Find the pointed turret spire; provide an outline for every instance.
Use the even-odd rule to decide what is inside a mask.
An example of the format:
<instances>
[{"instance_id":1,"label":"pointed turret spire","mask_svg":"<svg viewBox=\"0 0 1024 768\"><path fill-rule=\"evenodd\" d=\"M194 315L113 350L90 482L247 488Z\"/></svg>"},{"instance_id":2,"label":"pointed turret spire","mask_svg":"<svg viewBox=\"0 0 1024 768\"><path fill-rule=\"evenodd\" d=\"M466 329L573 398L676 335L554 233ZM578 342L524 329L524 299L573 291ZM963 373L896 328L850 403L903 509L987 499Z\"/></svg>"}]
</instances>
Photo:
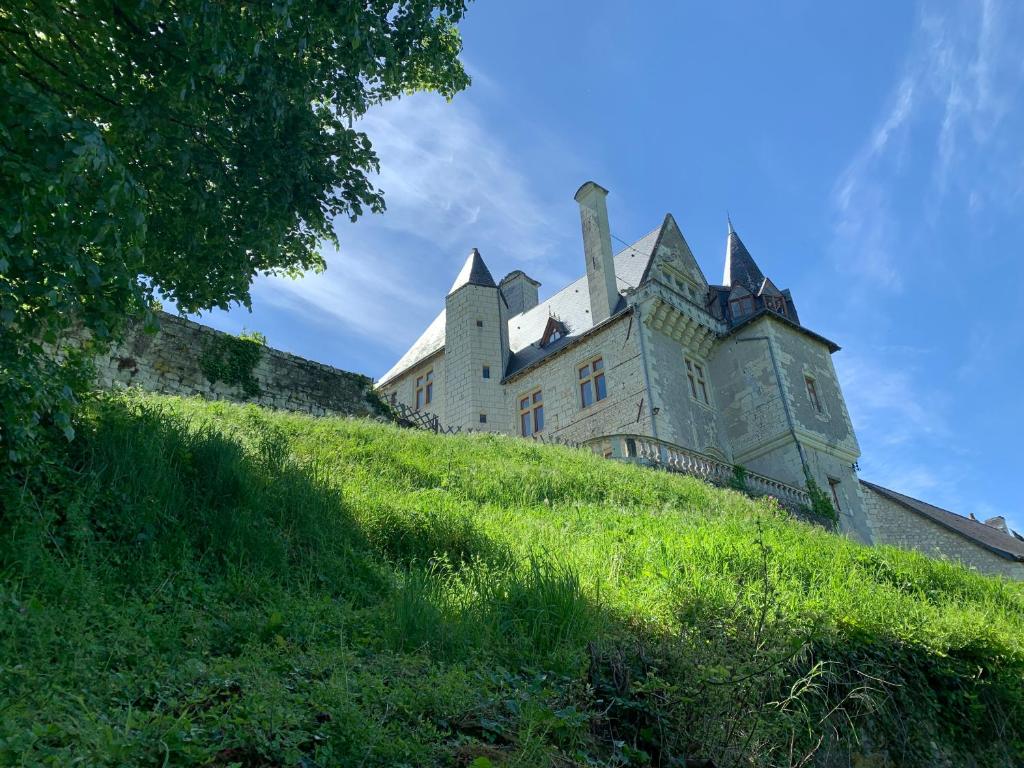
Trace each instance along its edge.
<instances>
[{"instance_id":1,"label":"pointed turret spire","mask_svg":"<svg viewBox=\"0 0 1024 768\"><path fill-rule=\"evenodd\" d=\"M728 228L727 245L723 278L723 285L730 287L741 285L755 295L764 281L765 277L753 259L751 255L734 230L731 221L727 216Z\"/></svg>"},{"instance_id":2,"label":"pointed turret spire","mask_svg":"<svg viewBox=\"0 0 1024 768\"><path fill-rule=\"evenodd\" d=\"M473 248L449 291L449 295L465 285L473 285L496 288L497 286L490 272L477 248Z\"/></svg>"}]
</instances>

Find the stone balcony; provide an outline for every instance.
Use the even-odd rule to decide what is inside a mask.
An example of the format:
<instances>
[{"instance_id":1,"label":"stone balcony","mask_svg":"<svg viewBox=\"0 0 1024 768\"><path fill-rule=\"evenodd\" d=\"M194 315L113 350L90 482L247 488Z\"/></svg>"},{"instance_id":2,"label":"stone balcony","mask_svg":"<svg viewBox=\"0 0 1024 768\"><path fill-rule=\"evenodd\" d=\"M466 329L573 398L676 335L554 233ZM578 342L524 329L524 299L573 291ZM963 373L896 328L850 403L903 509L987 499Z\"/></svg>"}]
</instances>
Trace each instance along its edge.
<instances>
[{"instance_id":1,"label":"stone balcony","mask_svg":"<svg viewBox=\"0 0 1024 768\"><path fill-rule=\"evenodd\" d=\"M603 446L611 448L611 458L689 475L720 486L730 485L737 477L734 465L718 459L659 439L637 434L615 434L589 440L583 446L599 451ZM811 500L806 490L795 487L766 476L748 470L743 473L745 492L754 497L770 496L778 500L781 506L803 518L811 507Z\"/></svg>"}]
</instances>

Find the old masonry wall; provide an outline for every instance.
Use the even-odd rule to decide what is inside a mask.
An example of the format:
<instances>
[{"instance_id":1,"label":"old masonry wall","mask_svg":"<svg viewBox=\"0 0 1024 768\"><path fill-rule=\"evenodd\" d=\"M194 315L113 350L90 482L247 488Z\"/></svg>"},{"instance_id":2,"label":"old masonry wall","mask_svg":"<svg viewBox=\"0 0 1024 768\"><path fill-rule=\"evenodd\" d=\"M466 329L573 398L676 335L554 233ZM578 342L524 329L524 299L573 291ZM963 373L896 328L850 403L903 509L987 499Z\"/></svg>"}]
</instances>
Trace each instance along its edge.
<instances>
[{"instance_id":1,"label":"old masonry wall","mask_svg":"<svg viewBox=\"0 0 1024 768\"><path fill-rule=\"evenodd\" d=\"M303 358L254 342L246 341L188 319L160 312L157 333L147 332L140 323L131 326L122 341L95 358L96 382L101 389L136 386L148 391L185 396L199 395L207 399L252 403L275 408L318 415L378 416L386 414L386 409L375 392L371 378ZM80 335L67 341L70 346L81 346L87 337Z\"/></svg>"}]
</instances>

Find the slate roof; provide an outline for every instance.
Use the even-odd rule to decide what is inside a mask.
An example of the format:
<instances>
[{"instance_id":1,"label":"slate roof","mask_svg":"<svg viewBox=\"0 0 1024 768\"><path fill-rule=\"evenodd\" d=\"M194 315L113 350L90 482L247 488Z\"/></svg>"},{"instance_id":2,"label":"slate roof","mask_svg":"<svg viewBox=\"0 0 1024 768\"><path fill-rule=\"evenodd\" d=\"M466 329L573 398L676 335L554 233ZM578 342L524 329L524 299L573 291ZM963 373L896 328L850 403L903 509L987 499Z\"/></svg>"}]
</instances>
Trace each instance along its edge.
<instances>
[{"instance_id":1,"label":"slate roof","mask_svg":"<svg viewBox=\"0 0 1024 768\"><path fill-rule=\"evenodd\" d=\"M732 227L731 221L729 225L723 280L724 285L730 287L741 285L756 296L765 279L765 275L761 271L752 257L748 250Z\"/></svg>"},{"instance_id":2,"label":"slate roof","mask_svg":"<svg viewBox=\"0 0 1024 768\"><path fill-rule=\"evenodd\" d=\"M828 348L830 353L838 352L841 348L838 344L823 336L812 331L793 319L782 315L762 307L730 327L724 336L731 336L760 318L768 315L773 319L789 326L799 332L822 343Z\"/></svg>"},{"instance_id":3,"label":"slate roof","mask_svg":"<svg viewBox=\"0 0 1024 768\"><path fill-rule=\"evenodd\" d=\"M474 285L486 287L497 287L492 275L484 262L477 248L473 248L449 291L449 295L465 285Z\"/></svg>"},{"instance_id":4,"label":"slate roof","mask_svg":"<svg viewBox=\"0 0 1024 768\"><path fill-rule=\"evenodd\" d=\"M861 484L883 497L950 530L959 535L1005 559L1024 562L1024 540L1017 536L981 522L963 516L861 479Z\"/></svg>"},{"instance_id":5,"label":"slate roof","mask_svg":"<svg viewBox=\"0 0 1024 768\"><path fill-rule=\"evenodd\" d=\"M445 311L443 308L423 333L397 362L379 380L379 384L385 383L443 349L445 341Z\"/></svg>"},{"instance_id":6,"label":"slate roof","mask_svg":"<svg viewBox=\"0 0 1024 768\"><path fill-rule=\"evenodd\" d=\"M505 375L515 373L570 344L594 325L591 317L588 279L584 275L532 309L510 318L508 325L511 359ZM620 292L627 288L638 287L652 256L661 226L616 254L614 260L617 286ZM379 384L386 383L443 348L445 341L445 311L442 309L425 331L402 357L379 379ZM483 270L476 269L477 280L483 279L483 273L494 282L475 248L455 283L452 291L471 280L475 268L470 264L478 259ZM568 334L554 343L541 347L540 342L550 317L555 317L565 325ZM625 308L625 299L621 299L613 314Z\"/></svg>"}]
</instances>

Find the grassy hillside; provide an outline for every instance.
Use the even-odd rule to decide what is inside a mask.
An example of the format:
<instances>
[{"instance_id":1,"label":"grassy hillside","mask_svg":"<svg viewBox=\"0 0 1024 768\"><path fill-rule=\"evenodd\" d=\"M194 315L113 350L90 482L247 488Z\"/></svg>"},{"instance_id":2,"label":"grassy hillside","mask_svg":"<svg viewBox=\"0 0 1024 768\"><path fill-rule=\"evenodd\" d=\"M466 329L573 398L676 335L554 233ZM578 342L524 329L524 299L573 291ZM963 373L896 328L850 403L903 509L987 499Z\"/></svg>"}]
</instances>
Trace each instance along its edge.
<instances>
[{"instance_id":1,"label":"grassy hillside","mask_svg":"<svg viewBox=\"0 0 1024 768\"><path fill-rule=\"evenodd\" d=\"M6 481L0 523L0 765L474 766L711 765L837 765L1020 765L1024 759L1024 593L1019 587L908 553L860 547L736 494L681 477L608 462L582 452L491 436L439 437L364 421L317 419L222 404L132 394L94 403L78 427L81 438L30 481Z\"/></svg>"}]
</instances>

